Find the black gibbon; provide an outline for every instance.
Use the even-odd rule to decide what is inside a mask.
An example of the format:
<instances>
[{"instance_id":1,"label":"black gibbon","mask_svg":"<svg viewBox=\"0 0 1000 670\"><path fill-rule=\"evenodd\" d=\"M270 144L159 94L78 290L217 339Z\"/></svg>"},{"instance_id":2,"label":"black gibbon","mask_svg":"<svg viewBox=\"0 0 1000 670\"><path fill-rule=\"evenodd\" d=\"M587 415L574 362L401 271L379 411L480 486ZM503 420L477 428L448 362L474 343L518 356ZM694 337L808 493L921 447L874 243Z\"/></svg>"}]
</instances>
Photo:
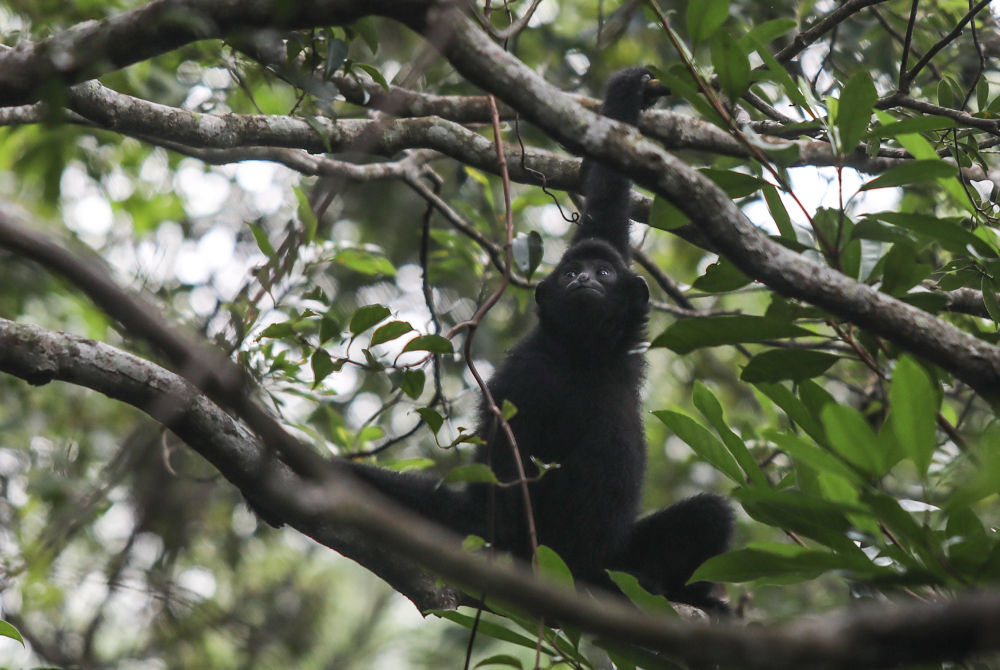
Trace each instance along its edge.
<instances>
[{"instance_id":1,"label":"black gibbon","mask_svg":"<svg viewBox=\"0 0 1000 670\"><path fill-rule=\"evenodd\" d=\"M510 423L529 482L530 503L539 543L556 550L580 582L616 591L605 571L612 568L632 573L648 591L710 610L726 610L707 583L685 584L701 562L727 549L732 529L731 511L722 497L701 494L637 520L646 459L639 395L646 363L637 349L645 337L649 294L645 281L630 269L628 204L631 180L594 161L583 182L586 205L580 226L555 270L539 284L535 293L539 325L511 350L487 386L498 406L508 400L517 410ZM480 484L438 486L438 479L425 473L399 473L352 462L354 473L393 499L463 535L475 534L490 540L495 547L526 559L532 554L521 487ZM635 125L642 110L664 91L645 68L630 68L616 74L608 83L602 114ZM477 462L488 464L501 482L516 482L519 472L510 444L483 400L479 412ZM540 478L533 460L559 465Z\"/></svg>"}]
</instances>

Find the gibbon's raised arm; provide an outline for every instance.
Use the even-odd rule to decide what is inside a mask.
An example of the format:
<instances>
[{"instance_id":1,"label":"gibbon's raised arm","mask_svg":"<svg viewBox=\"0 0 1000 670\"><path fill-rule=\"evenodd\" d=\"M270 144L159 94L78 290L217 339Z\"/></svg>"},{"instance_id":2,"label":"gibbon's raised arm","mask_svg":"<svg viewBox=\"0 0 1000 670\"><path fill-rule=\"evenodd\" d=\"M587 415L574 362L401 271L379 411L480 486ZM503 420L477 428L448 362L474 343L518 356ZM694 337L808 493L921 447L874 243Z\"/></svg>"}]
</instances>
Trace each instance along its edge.
<instances>
[{"instance_id":1,"label":"gibbon's raised arm","mask_svg":"<svg viewBox=\"0 0 1000 670\"><path fill-rule=\"evenodd\" d=\"M589 238L603 239L608 242L628 261L629 257L629 194L632 181L596 160L585 162L586 172L583 191L586 203L579 227L573 239L573 243ZM667 89L654 79L650 71L642 67L631 67L617 73L608 81L602 112L606 117L636 126L641 111L667 93Z\"/></svg>"}]
</instances>

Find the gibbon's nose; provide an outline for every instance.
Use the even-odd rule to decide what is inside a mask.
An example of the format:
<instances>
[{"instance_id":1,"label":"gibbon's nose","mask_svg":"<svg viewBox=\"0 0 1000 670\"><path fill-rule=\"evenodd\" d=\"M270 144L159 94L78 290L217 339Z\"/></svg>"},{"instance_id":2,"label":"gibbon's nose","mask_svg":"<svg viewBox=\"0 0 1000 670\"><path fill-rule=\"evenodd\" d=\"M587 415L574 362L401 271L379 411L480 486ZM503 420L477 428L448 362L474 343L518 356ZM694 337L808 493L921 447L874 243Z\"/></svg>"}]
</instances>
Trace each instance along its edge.
<instances>
[{"instance_id":1,"label":"gibbon's nose","mask_svg":"<svg viewBox=\"0 0 1000 670\"><path fill-rule=\"evenodd\" d=\"M596 288L597 282L593 280L588 272L582 271L573 278L568 288L572 289L581 288Z\"/></svg>"}]
</instances>

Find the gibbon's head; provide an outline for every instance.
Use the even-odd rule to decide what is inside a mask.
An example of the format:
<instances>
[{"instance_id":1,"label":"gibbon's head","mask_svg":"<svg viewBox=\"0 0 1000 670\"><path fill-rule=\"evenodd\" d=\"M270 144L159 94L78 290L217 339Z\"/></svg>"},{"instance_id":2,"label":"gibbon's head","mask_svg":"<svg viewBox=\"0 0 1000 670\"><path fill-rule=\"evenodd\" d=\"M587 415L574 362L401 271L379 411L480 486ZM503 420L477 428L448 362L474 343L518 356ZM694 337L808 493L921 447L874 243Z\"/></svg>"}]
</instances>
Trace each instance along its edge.
<instances>
[{"instance_id":1,"label":"gibbon's head","mask_svg":"<svg viewBox=\"0 0 1000 670\"><path fill-rule=\"evenodd\" d=\"M588 238L577 242L568 249L553 272L538 285L535 295L541 325L549 333L575 341L599 341L603 347L627 343L630 348L641 341L648 312L649 291L645 280L630 269L618 251L609 243L600 239Z\"/></svg>"}]
</instances>

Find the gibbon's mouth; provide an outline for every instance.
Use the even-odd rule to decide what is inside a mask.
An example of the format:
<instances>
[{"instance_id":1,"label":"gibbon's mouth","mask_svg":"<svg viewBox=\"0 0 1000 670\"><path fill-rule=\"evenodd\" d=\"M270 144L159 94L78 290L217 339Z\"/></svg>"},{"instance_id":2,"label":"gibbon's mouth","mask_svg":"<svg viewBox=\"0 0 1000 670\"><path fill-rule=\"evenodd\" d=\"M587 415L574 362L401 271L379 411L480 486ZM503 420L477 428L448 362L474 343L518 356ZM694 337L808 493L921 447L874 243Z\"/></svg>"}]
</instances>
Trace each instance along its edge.
<instances>
[{"instance_id":1,"label":"gibbon's mouth","mask_svg":"<svg viewBox=\"0 0 1000 670\"><path fill-rule=\"evenodd\" d=\"M602 286L591 284L574 284L569 287L569 292L574 293L582 291L590 292L599 295L604 295L605 291Z\"/></svg>"}]
</instances>

